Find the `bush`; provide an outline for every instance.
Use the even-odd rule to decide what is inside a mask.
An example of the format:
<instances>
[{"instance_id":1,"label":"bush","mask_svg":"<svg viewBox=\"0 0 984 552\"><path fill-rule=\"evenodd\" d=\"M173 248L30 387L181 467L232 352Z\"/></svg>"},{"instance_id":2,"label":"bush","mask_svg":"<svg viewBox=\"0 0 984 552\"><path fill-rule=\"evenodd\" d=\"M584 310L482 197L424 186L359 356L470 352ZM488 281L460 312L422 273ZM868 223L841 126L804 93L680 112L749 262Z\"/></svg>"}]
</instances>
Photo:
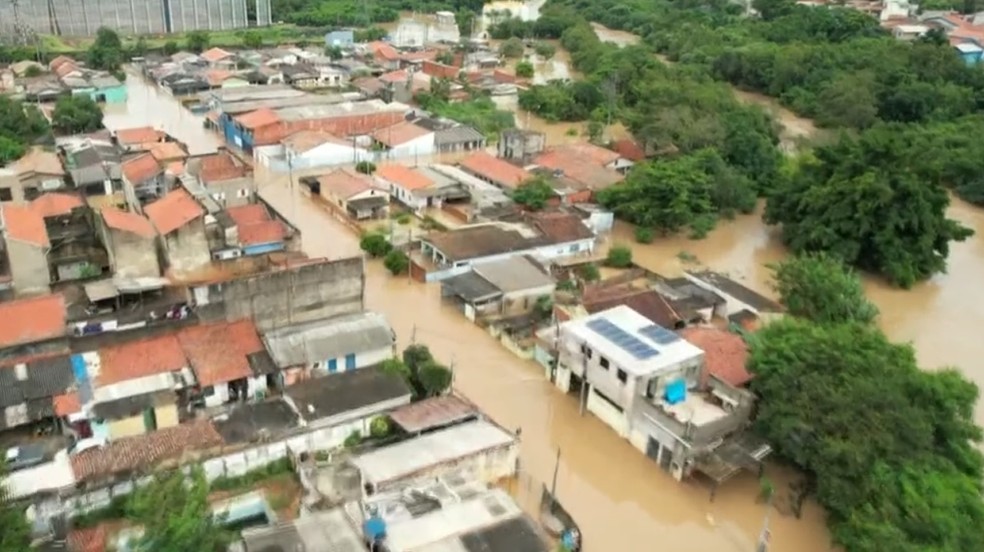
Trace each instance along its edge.
<instances>
[{"instance_id":1,"label":"bush","mask_svg":"<svg viewBox=\"0 0 984 552\"><path fill-rule=\"evenodd\" d=\"M283 457L264 466L253 469L239 476L222 476L215 479L209 486L211 490L232 490L252 487L257 483L293 471L291 460L287 457Z\"/></svg>"},{"instance_id":2,"label":"bush","mask_svg":"<svg viewBox=\"0 0 984 552\"><path fill-rule=\"evenodd\" d=\"M606 265L615 268L627 268L632 266L632 253L631 249L625 246L613 246L609 251L606 260Z\"/></svg>"},{"instance_id":3,"label":"bush","mask_svg":"<svg viewBox=\"0 0 984 552\"><path fill-rule=\"evenodd\" d=\"M533 78L535 70L533 64L528 61L521 61L516 65L515 72L516 76L522 78Z\"/></svg>"},{"instance_id":4,"label":"bush","mask_svg":"<svg viewBox=\"0 0 984 552\"><path fill-rule=\"evenodd\" d=\"M386 256L384 260L384 265L394 276L406 273L409 268L409 259L405 253L399 250L391 250Z\"/></svg>"},{"instance_id":5,"label":"bush","mask_svg":"<svg viewBox=\"0 0 984 552\"><path fill-rule=\"evenodd\" d=\"M545 42L539 42L535 44L534 49L537 55L544 59L549 59L553 57L556 52L556 48L552 44Z\"/></svg>"},{"instance_id":6,"label":"bush","mask_svg":"<svg viewBox=\"0 0 984 552\"><path fill-rule=\"evenodd\" d=\"M649 244L654 241L655 233L651 228L645 227L640 226L635 229L634 233L635 239L638 243L645 244Z\"/></svg>"},{"instance_id":7,"label":"bush","mask_svg":"<svg viewBox=\"0 0 984 552\"><path fill-rule=\"evenodd\" d=\"M501 44L499 50L500 55L507 58L518 58L523 55L524 49L525 49L522 41L517 38L510 38Z\"/></svg>"},{"instance_id":8,"label":"bush","mask_svg":"<svg viewBox=\"0 0 984 552\"><path fill-rule=\"evenodd\" d=\"M413 218L410 213L403 212L399 214L396 218L397 223L401 225L407 225L411 223Z\"/></svg>"},{"instance_id":9,"label":"bush","mask_svg":"<svg viewBox=\"0 0 984 552\"><path fill-rule=\"evenodd\" d=\"M360 248L372 257L376 258L385 256L392 251L392 246L385 235L376 232L364 235L360 241Z\"/></svg>"},{"instance_id":10,"label":"bush","mask_svg":"<svg viewBox=\"0 0 984 552\"><path fill-rule=\"evenodd\" d=\"M377 416L370 421L370 436L377 439L383 438L390 434L391 427L389 419L385 416Z\"/></svg>"},{"instance_id":11,"label":"bush","mask_svg":"<svg viewBox=\"0 0 984 552\"><path fill-rule=\"evenodd\" d=\"M584 266L580 268L578 272L582 279L588 282L596 281L600 279L600 272L598 268L595 264L591 263Z\"/></svg>"},{"instance_id":12,"label":"bush","mask_svg":"<svg viewBox=\"0 0 984 552\"><path fill-rule=\"evenodd\" d=\"M365 174L369 175L373 174L376 170L376 165L371 162L367 161L361 161L355 165L356 171Z\"/></svg>"},{"instance_id":13,"label":"bush","mask_svg":"<svg viewBox=\"0 0 984 552\"><path fill-rule=\"evenodd\" d=\"M167 56L171 56L179 51L179 47L176 41L172 40L168 40L170 41L165 42L162 48L162 53Z\"/></svg>"},{"instance_id":14,"label":"bush","mask_svg":"<svg viewBox=\"0 0 984 552\"><path fill-rule=\"evenodd\" d=\"M343 442L343 446L346 448L353 448L357 446L361 443L363 439L361 433L357 430L350 433Z\"/></svg>"}]
</instances>

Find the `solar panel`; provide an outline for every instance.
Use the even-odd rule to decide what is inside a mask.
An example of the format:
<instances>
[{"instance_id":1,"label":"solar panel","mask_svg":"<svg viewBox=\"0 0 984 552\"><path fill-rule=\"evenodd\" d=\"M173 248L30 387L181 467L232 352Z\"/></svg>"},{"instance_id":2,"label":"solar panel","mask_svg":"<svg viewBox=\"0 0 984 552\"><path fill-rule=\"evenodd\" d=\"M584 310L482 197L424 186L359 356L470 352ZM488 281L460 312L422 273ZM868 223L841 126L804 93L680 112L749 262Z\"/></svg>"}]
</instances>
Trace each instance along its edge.
<instances>
[{"instance_id":1,"label":"solar panel","mask_svg":"<svg viewBox=\"0 0 984 552\"><path fill-rule=\"evenodd\" d=\"M653 324L654 325L647 326L639 330L638 332L659 345L667 345L680 339L679 335L659 325Z\"/></svg>"},{"instance_id":2,"label":"solar panel","mask_svg":"<svg viewBox=\"0 0 984 552\"><path fill-rule=\"evenodd\" d=\"M600 319L590 320L586 325L590 329L632 355L635 359L644 360L657 356L660 353L641 340L615 325L607 319Z\"/></svg>"}]
</instances>

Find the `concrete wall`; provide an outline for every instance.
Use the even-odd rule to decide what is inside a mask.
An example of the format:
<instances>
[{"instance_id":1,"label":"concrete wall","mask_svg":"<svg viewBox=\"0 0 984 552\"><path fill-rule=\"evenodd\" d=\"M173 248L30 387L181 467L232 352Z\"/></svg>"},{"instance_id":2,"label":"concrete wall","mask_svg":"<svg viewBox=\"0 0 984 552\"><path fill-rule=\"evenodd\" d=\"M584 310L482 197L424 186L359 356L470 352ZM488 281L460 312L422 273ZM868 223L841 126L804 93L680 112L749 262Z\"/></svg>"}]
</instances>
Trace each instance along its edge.
<instances>
[{"instance_id":1,"label":"concrete wall","mask_svg":"<svg viewBox=\"0 0 984 552\"><path fill-rule=\"evenodd\" d=\"M127 277L155 277L160 276L161 272L154 240L145 238L129 232L125 232L109 229L107 236L110 241L106 245L111 265L114 273Z\"/></svg>"},{"instance_id":2,"label":"concrete wall","mask_svg":"<svg viewBox=\"0 0 984 552\"><path fill-rule=\"evenodd\" d=\"M115 440L126 437L140 435L148 433L146 426L143 411L133 416L117 420L108 420L109 436L111 440ZM156 424L157 429L162 429L178 425L178 412L176 404L169 404L159 406L154 409Z\"/></svg>"},{"instance_id":3,"label":"concrete wall","mask_svg":"<svg viewBox=\"0 0 984 552\"><path fill-rule=\"evenodd\" d=\"M376 491L381 492L401 488L407 481L434 478L453 472L468 471L475 475L476 479L489 485L516 474L519 457L519 444L517 440L512 443L458 459L454 461L445 462L414 473L409 477L380 482L376 483Z\"/></svg>"},{"instance_id":4,"label":"concrete wall","mask_svg":"<svg viewBox=\"0 0 984 552\"><path fill-rule=\"evenodd\" d=\"M7 240L8 257L10 264L10 269L15 291L19 295L29 293L34 293L48 290L50 281L50 275L44 248L16 240Z\"/></svg>"},{"instance_id":5,"label":"concrete wall","mask_svg":"<svg viewBox=\"0 0 984 552\"><path fill-rule=\"evenodd\" d=\"M164 241L167 254L168 266L177 273L194 271L210 264L211 259L205 231L203 217L189 223L164 237Z\"/></svg>"},{"instance_id":6,"label":"concrete wall","mask_svg":"<svg viewBox=\"0 0 984 552\"><path fill-rule=\"evenodd\" d=\"M232 207L244 205L252 203L251 199L256 185L251 176L211 182L206 185L206 189L211 197L225 207Z\"/></svg>"},{"instance_id":7,"label":"concrete wall","mask_svg":"<svg viewBox=\"0 0 984 552\"><path fill-rule=\"evenodd\" d=\"M194 296L197 303L199 316L206 321L252 318L261 331L298 323L341 315L360 313L363 309L364 284L363 259L356 257L309 264L194 288Z\"/></svg>"}]
</instances>

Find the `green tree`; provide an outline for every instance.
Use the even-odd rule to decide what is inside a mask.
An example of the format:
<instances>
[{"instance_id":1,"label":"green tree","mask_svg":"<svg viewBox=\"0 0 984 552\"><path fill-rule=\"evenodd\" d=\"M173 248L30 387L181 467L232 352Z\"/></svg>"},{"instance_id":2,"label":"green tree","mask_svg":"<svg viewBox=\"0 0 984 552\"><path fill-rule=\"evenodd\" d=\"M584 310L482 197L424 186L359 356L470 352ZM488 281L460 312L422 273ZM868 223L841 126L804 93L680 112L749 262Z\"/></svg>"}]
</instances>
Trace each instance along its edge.
<instances>
[{"instance_id":1,"label":"green tree","mask_svg":"<svg viewBox=\"0 0 984 552\"><path fill-rule=\"evenodd\" d=\"M426 362L434 360L434 358L428 347L425 345L414 344L405 348L402 355L403 362L414 376L417 373L420 367Z\"/></svg>"},{"instance_id":2,"label":"green tree","mask_svg":"<svg viewBox=\"0 0 984 552\"><path fill-rule=\"evenodd\" d=\"M499 48L499 54L506 58L518 58L523 55L525 48L522 41L517 38L510 38L502 43Z\"/></svg>"},{"instance_id":3,"label":"green tree","mask_svg":"<svg viewBox=\"0 0 984 552\"><path fill-rule=\"evenodd\" d=\"M633 265L632 251L630 247L617 245L611 247L608 252L605 263L607 266L615 268L628 268Z\"/></svg>"},{"instance_id":4,"label":"green tree","mask_svg":"<svg viewBox=\"0 0 984 552\"><path fill-rule=\"evenodd\" d=\"M821 323L859 322L866 324L873 322L879 311L865 296L860 278L840 261L822 253L796 256L780 263L773 268L775 280L774 287L790 314Z\"/></svg>"},{"instance_id":5,"label":"green tree","mask_svg":"<svg viewBox=\"0 0 984 552\"><path fill-rule=\"evenodd\" d=\"M210 35L208 31L201 30L198 30L187 33L185 42L188 49L193 52L200 53L208 49L210 44Z\"/></svg>"},{"instance_id":6,"label":"green tree","mask_svg":"<svg viewBox=\"0 0 984 552\"><path fill-rule=\"evenodd\" d=\"M140 36L134 44L131 50L131 55L135 57L141 57L146 55L149 49L147 41L144 36Z\"/></svg>"},{"instance_id":7,"label":"green tree","mask_svg":"<svg viewBox=\"0 0 984 552\"><path fill-rule=\"evenodd\" d=\"M57 100L52 116L52 125L53 129L63 134L72 134L92 132L101 129L103 114L98 105L87 95L64 96Z\"/></svg>"},{"instance_id":8,"label":"green tree","mask_svg":"<svg viewBox=\"0 0 984 552\"><path fill-rule=\"evenodd\" d=\"M89 48L87 52L87 64L90 68L108 71L118 71L124 60L124 51L121 39L115 31L105 27L98 28L95 41Z\"/></svg>"},{"instance_id":9,"label":"green tree","mask_svg":"<svg viewBox=\"0 0 984 552\"><path fill-rule=\"evenodd\" d=\"M394 276L406 273L409 268L410 262L408 256L402 250L394 249L385 255L383 264L385 268L391 272Z\"/></svg>"},{"instance_id":10,"label":"green tree","mask_svg":"<svg viewBox=\"0 0 984 552\"><path fill-rule=\"evenodd\" d=\"M263 36L258 30L250 30L243 33L242 38L242 43L246 48L255 49L259 48L263 46Z\"/></svg>"},{"instance_id":11,"label":"green tree","mask_svg":"<svg viewBox=\"0 0 984 552\"><path fill-rule=\"evenodd\" d=\"M528 61L524 60L517 63L515 69L515 73L517 77L524 78L532 78L534 74L535 70L534 65Z\"/></svg>"},{"instance_id":12,"label":"green tree","mask_svg":"<svg viewBox=\"0 0 984 552\"><path fill-rule=\"evenodd\" d=\"M0 461L0 552L25 552L30 549L31 537L31 530L23 508L14 503L5 484L7 472L5 462Z\"/></svg>"},{"instance_id":13,"label":"green tree","mask_svg":"<svg viewBox=\"0 0 984 552\"><path fill-rule=\"evenodd\" d=\"M556 193L550 183L545 177L539 175L533 177L522 183L512 192L512 198L514 202L527 208L536 211L544 208L550 199L555 197Z\"/></svg>"},{"instance_id":14,"label":"green tree","mask_svg":"<svg viewBox=\"0 0 984 552\"><path fill-rule=\"evenodd\" d=\"M44 74L44 70L40 66L32 65L27 68L24 73L24 76L28 78L33 78L41 76Z\"/></svg>"},{"instance_id":15,"label":"green tree","mask_svg":"<svg viewBox=\"0 0 984 552\"><path fill-rule=\"evenodd\" d=\"M634 233L635 240L639 243L644 244L649 244L654 241L655 235L652 229L650 228L640 226L635 228Z\"/></svg>"},{"instance_id":16,"label":"green tree","mask_svg":"<svg viewBox=\"0 0 984 552\"><path fill-rule=\"evenodd\" d=\"M208 501L209 487L202 470L195 466L187 477L179 470L156 474L150 483L136 489L127 504L128 518L143 528L143 535L132 549L137 551L178 552L190 550L198 550L204 552L214 552L225 551L233 536L217 522Z\"/></svg>"},{"instance_id":17,"label":"green tree","mask_svg":"<svg viewBox=\"0 0 984 552\"><path fill-rule=\"evenodd\" d=\"M360 248L372 257L376 258L385 256L393 250L393 248L388 239L384 234L377 232L371 232L364 234L360 241Z\"/></svg>"},{"instance_id":18,"label":"green tree","mask_svg":"<svg viewBox=\"0 0 984 552\"><path fill-rule=\"evenodd\" d=\"M454 53L450 50L444 50L437 54L435 61L445 65L452 65L454 62Z\"/></svg>"},{"instance_id":19,"label":"green tree","mask_svg":"<svg viewBox=\"0 0 984 552\"><path fill-rule=\"evenodd\" d=\"M949 199L943 187L920 180L914 174L891 167L871 166L856 162L844 163L848 159L858 160L858 146L854 139L844 138L837 145L817 150L815 158L803 160L783 185L779 186L769 198L765 214L766 223L782 225L782 237L794 252L827 252L853 266L879 273L898 286L907 287L945 269L950 242L966 240L974 232L946 216Z\"/></svg>"},{"instance_id":20,"label":"green tree","mask_svg":"<svg viewBox=\"0 0 984 552\"><path fill-rule=\"evenodd\" d=\"M341 47L334 45L326 46L325 53L330 59L335 60L341 60L344 56L344 52Z\"/></svg>"},{"instance_id":21,"label":"green tree","mask_svg":"<svg viewBox=\"0 0 984 552\"><path fill-rule=\"evenodd\" d=\"M590 263L580 267L578 270L580 277L585 281L590 282L594 282L600 280L600 271L596 265L592 263Z\"/></svg>"},{"instance_id":22,"label":"green tree","mask_svg":"<svg viewBox=\"0 0 984 552\"><path fill-rule=\"evenodd\" d=\"M376 170L376 165L369 161L361 161L355 165L356 171L360 173L369 175L373 174Z\"/></svg>"},{"instance_id":23,"label":"green tree","mask_svg":"<svg viewBox=\"0 0 984 552\"><path fill-rule=\"evenodd\" d=\"M418 370L417 377L423 397L432 397L440 395L446 391L451 384L452 380L452 373L448 368L432 360L422 363Z\"/></svg>"},{"instance_id":24,"label":"green tree","mask_svg":"<svg viewBox=\"0 0 984 552\"><path fill-rule=\"evenodd\" d=\"M386 373L399 376L406 382L412 386L412 381L413 377L409 368L405 362L398 358L391 358L381 362L381 370Z\"/></svg>"},{"instance_id":25,"label":"green tree","mask_svg":"<svg viewBox=\"0 0 984 552\"><path fill-rule=\"evenodd\" d=\"M24 155L26 148L24 143L4 135L0 135L0 166L6 165L15 161Z\"/></svg>"},{"instance_id":26,"label":"green tree","mask_svg":"<svg viewBox=\"0 0 984 552\"><path fill-rule=\"evenodd\" d=\"M817 100L817 122L825 126L833 126L850 127L862 129L872 126L878 119L878 101L875 91L875 85L874 76L870 74L843 76L831 82L819 93Z\"/></svg>"},{"instance_id":27,"label":"green tree","mask_svg":"<svg viewBox=\"0 0 984 552\"><path fill-rule=\"evenodd\" d=\"M370 421L370 435L374 438L379 439L385 437L390 434L391 427L389 419L385 416L377 416Z\"/></svg>"},{"instance_id":28,"label":"green tree","mask_svg":"<svg viewBox=\"0 0 984 552\"><path fill-rule=\"evenodd\" d=\"M554 56L556 52L556 48L553 44L546 42L537 42L534 47L534 50L537 55L546 60L550 59Z\"/></svg>"},{"instance_id":29,"label":"green tree","mask_svg":"<svg viewBox=\"0 0 984 552\"><path fill-rule=\"evenodd\" d=\"M163 44L162 49L162 53L167 56L171 56L179 51L179 47L177 42L173 40L168 40Z\"/></svg>"}]
</instances>

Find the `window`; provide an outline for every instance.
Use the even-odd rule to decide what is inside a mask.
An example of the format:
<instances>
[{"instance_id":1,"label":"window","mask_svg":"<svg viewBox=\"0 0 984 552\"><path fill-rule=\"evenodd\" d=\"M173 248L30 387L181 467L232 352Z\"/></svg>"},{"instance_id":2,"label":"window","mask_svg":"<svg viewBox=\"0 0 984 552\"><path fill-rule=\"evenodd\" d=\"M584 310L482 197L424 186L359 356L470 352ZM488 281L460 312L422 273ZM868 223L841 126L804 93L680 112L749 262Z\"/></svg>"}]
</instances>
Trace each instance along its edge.
<instances>
[{"instance_id":1,"label":"window","mask_svg":"<svg viewBox=\"0 0 984 552\"><path fill-rule=\"evenodd\" d=\"M581 348L582 354L583 354L587 357L585 358L591 359L593 354L593 351L586 345L582 344Z\"/></svg>"},{"instance_id":2,"label":"window","mask_svg":"<svg viewBox=\"0 0 984 552\"><path fill-rule=\"evenodd\" d=\"M250 191L247 189L238 189L237 192L237 198L248 198L250 195Z\"/></svg>"},{"instance_id":3,"label":"window","mask_svg":"<svg viewBox=\"0 0 984 552\"><path fill-rule=\"evenodd\" d=\"M5 188L0 188L0 201L12 201L13 199L12 192L10 188L3 187Z\"/></svg>"},{"instance_id":4,"label":"window","mask_svg":"<svg viewBox=\"0 0 984 552\"><path fill-rule=\"evenodd\" d=\"M213 199L214 199L221 202L225 200L225 194L221 192L217 192L219 193L213 193L212 195Z\"/></svg>"},{"instance_id":5,"label":"window","mask_svg":"<svg viewBox=\"0 0 984 552\"><path fill-rule=\"evenodd\" d=\"M618 368L617 373L617 377L619 381L623 384L627 383L627 373L623 370Z\"/></svg>"},{"instance_id":6,"label":"window","mask_svg":"<svg viewBox=\"0 0 984 552\"><path fill-rule=\"evenodd\" d=\"M609 361L608 359L604 357L600 357L599 361L600 365L603 369L609 369L610 365Z\"/></svg>"},{"instance_id":7,"label":"window","mask_svg":"<svg viewBox=\"0 0 984 552\"><path fill-rule=\"evenodd\" d=\"M579 248L579 246L578 244L574 244L570 246L569 247L569 251L570 253L574 253L578 252Z\"/></svg>"}]
</instances>

